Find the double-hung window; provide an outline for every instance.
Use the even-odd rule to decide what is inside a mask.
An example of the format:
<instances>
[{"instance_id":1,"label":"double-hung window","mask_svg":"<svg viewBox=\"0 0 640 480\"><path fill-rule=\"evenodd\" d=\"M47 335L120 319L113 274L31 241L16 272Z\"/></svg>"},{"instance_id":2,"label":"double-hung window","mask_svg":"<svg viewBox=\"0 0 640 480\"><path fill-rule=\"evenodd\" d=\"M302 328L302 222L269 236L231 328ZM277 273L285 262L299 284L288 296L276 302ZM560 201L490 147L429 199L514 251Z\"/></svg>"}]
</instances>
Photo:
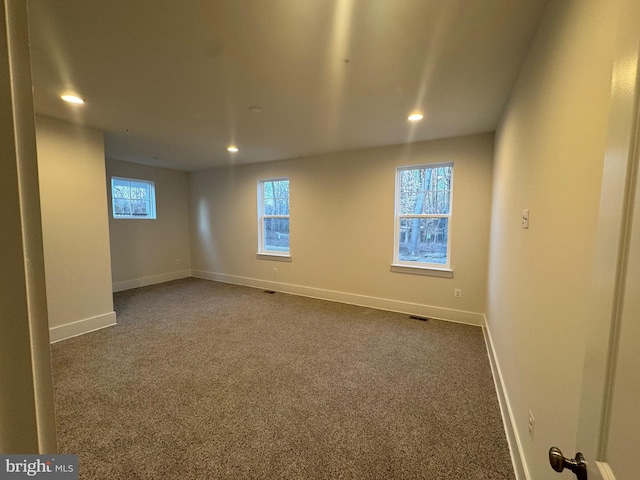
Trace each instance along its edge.
<instances>
[{"instance_id":1,"label":"double-hung window","mask_svg":"<svg viewBox=\"0 0 640 480\"><path fill-rule=\"evenodd\" d=\"M118 219L156 219L155 188L154 182L150 181L118 177L111 177L112 208L113 218Z\"/></svg>"},{"instance_id":2,"label":"double-hung window","mask_svg":"<svg viewBox=\"0 0 640 480\"><path fill-rule=\"evenodd\" d=\"M440 270L449 270L451 253L450 248L451 208L452 203L453 163L402 167L397 169L396 180L395 225L395 242L394 265Z\"/></svg>"},{"instance_id":3,"label":"double-hung window","mask_svg":"<svg viewBox=\"0 0 640 480\"><path fill-rule=\"evenodd\" d=\"M289 183L289 178L259 180L258 185L258 220L259 254L286 256L290 255Z\"/></svg>"}]
</instances>

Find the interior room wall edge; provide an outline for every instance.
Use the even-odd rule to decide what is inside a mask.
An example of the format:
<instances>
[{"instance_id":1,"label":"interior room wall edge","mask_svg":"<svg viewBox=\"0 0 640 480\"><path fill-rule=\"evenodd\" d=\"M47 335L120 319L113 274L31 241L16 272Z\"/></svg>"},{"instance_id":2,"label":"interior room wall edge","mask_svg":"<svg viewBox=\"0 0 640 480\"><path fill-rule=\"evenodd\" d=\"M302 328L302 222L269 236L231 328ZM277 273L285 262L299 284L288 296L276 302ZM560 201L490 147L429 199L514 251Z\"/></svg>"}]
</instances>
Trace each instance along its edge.
<instances>
[{"instance_id":1,"label":"interior room wall edge","mask_svg":"<svg viewBox=\"0 0 640 480\"><path fill-rule=\"evenodd\" d=\"M111 283L114 292L172 280L189 275L191 257L189 231L189 178L186 172L106 158L106 185L112 272ZM112 177L139 179L154 182L156 202L156 219L116 219L113 215L111 184ZM153 244L153 248L146 247Z\"/></svg>"},{"instance_id":2,"label":"interior room wall edge","mask_svg":"<svg viewBox=\"0 0 640 480\"><path fill-rule=\"evenodd\" d=\"M311 287L264 280L201 270L191 270L191 276L198 278L245 286L273 290L279 292L365 307L373 308L441 320L477 326L482 326L484 322L482 313L463 311L428 305L375 297Z\"/></svg>"},{"instance_id":3,"label":"interior room wall edge","mask_svg":"<svg viewBox=\"0 0 640 480\"><path fill-rule=\"evenodd\" d=\"M161 274L115 282L113 282L113 292L117 292L151 285L189 277L191 276L191 271L183 269L171 272L166 272Z\"/></svg>"},{"instance_id":4,"label":"interior room wall edge","mask_svg":"<svg viewBox=\"0 0 640 480\"><path fill-rule=\"evenodd\" d=\"M50 336L50 343L54 343L91 332L107 327L116 325L117 322L115 310L104 314L84 319L49 328Z\"/></svg>"},{"instance_id":5,"label":"interior room wall edge","mask_svg":"<svg viewBox=\"0 0 640 480\"><path fill-rule=\"evenodd\" d=\"M353 294L346 302L359 302L362 297L391 299L410 304L434 306L441 309L431 316L441 316L449 310L468 312L484 312L488 247L492 165L494 140L493 133L360 150L304 158L227 167L191 173L191 270L195 270ZM455 172L451 228L451 269L456 273L452 279L393 271L395 186L398 167L453 162ZM291 183L291 261L275 263L256 256L258 246L257 185L261 179L287 177ZM476 325L481 325L480 316L475 315L452 318ZM392 310L406 310L404 306L385 307ZM454 296L457 288L463 295Z\"/></svg>"},{"instance_id":6,"label":"interior room wall edge","mask_svg":"<svg viewBox=\"0 0 640 480\"><path fill-rule=\"evenodd\" d=\"M505 382L504 381L499 361L494 348L490 329L484 314L483 317L483 333L487 350L487 353L490 364L504 427L511 455L512 462L517 480L530 480L531 477L527 466L521 439L518 433L517 426Z\"/></svg>"}]
</instances>

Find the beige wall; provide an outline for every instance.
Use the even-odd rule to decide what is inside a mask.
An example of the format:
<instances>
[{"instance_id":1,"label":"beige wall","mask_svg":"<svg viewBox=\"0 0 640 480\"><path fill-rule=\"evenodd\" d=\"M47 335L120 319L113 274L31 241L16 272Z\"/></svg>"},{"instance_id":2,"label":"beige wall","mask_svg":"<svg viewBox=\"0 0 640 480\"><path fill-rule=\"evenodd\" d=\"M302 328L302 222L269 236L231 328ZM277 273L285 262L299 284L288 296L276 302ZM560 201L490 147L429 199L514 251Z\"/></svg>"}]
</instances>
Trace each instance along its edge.
<instances>
[{"instance_id":1,"label":"beige wall","mask_svg":"<svg viewBox=\"0 0 640 480\"><path fill-rule=\"evenodd\" d=\"M594 245L609 106L616 19L614 4L606 0L583 1L568 0L561 2L550 2L518 80L496 136L487 319L525 462L532 479L555 478L547 462L547 451L552 444L573 455L575 451L576 433L585 345L585 328L590 308L590 288L594 258ZM530 228L524 231L520 226L521 211L530 208ZM529 409L535 418L534 440L530 439L527 426Z\"/></svg>"},{"instance_id":2,"label":"beige wall","mask_svg":"<svg viewBox=\"0 0 640 480\"><path fill-rule=\"evenodd\" d=\"M186 277L190 275L189 204L189 178L187 173L166 169L107 159L106 164L109 213L109 224L113 285L115 291ZM112 213L111 193L110 184L112 176L149 180L155 182L156 200L156 220L130 219L114 219Z\"/></svg>"},{"instance_id":3,"label":"beige wall","mask_svg":"<svg viewBox=\"0 0 640 480\"><path fill-rule=\"evenodd\" d=\"M484 311L493 147L493 134L480 135L400 146L368 149L306 158L218 169L194 173L191 178L192 226L192 266L195 275L314 296L456 320L480 323ZM454 161L454 187L452 235L452 257L453 279L390 272L393 250L395 170L397 166ZM257 219L256 196L258 179L285 176L290 178L291 200L291 263L257 259ZM462 288L463 298L453 298L453 288Z\"/></svg>"},{"instance_id":4,"label":"beige wall","mask_svg":"<svg viewBox=\"0 0 640 480\"><path fill-rule=\"evenodd\" d=\"M116 318L113 310L105 180L103 137L101 132L46 117L37 116L36 132L44 249L49 322L53 341L67 336L114 323Z\"/></svg>"}]
</instances>

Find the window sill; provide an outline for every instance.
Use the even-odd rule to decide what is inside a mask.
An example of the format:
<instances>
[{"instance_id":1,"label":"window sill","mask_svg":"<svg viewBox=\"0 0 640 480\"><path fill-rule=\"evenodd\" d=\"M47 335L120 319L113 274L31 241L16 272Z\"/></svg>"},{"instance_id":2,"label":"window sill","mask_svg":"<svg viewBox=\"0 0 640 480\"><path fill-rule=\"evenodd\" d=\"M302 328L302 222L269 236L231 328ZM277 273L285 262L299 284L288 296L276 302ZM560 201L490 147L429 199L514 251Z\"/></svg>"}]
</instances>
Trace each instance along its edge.
<instances>
[{"instance_id":1,"label":"window sill","mask_svg":"<svg viewBox=\"0 0 640 480\"><path fill-rule=\"evenodd\" d=\"M277 261L286 262L291 262L292 260L290 254L267 253L257 253L256 256L257 259Z\"/></svg>"},{"instance_id":2,"label":"window sill","mask_svg":"<svg viewBox=\"0 0 640 480\"><path fill-rule=\"evenodd\" d=\"M401 264L391 264L391 272L402 273L406 273L419 275L432 276L447 278L454 278L453 270L446 268L427 267L417 266L413 266Z\"/></svg>"}]
</instances>

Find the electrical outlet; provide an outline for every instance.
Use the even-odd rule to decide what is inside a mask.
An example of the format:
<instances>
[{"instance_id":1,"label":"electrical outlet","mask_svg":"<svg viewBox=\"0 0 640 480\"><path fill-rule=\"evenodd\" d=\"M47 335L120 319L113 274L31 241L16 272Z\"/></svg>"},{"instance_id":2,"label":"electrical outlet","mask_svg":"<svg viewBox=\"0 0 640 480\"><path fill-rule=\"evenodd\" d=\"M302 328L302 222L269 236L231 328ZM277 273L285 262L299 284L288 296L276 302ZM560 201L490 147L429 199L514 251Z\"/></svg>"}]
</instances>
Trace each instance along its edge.
<instances>
[{"instance_id":1,"label":"electrical outlet","mask_svg":"<svg viewBox=\"0 0 640 480\"><path fill-rule=\"evenodd\" d=\"M175 260L175 264L178 265L182 264L181 263L181 258L180 260L179 258Z\"/></svg>"},{"instance_id":2,"label":"electrical outlet","mask_svg":"<svg viewBox=\"0 0 640 480\"><path fill-rule=\"evenodd\" d=\"M462 297L462 294L461 289L454 289L454 297L458 298Z\"/></svg>"},{"instance_id":3,"label":"electrical outlet","mask_svg":"<svg viewBox=\"0 0 640 480\"><path fill-rule=\"evenodd\" d=\"M531 410L529 410L528 425L528 429L530 437L533 442L534 439L534 430L535 420Z\"/></svg>"},{"instance_id":4,"label":"electrical outlet","mask_svg":"<svg viewBox=\"0 0 640 480\"><path fill-rule=\"evenodd\" d=\"M276 277L278 274L278 268L273 267L275 268L273 268L274 274Z\"/></svg>"}]
</instances>

